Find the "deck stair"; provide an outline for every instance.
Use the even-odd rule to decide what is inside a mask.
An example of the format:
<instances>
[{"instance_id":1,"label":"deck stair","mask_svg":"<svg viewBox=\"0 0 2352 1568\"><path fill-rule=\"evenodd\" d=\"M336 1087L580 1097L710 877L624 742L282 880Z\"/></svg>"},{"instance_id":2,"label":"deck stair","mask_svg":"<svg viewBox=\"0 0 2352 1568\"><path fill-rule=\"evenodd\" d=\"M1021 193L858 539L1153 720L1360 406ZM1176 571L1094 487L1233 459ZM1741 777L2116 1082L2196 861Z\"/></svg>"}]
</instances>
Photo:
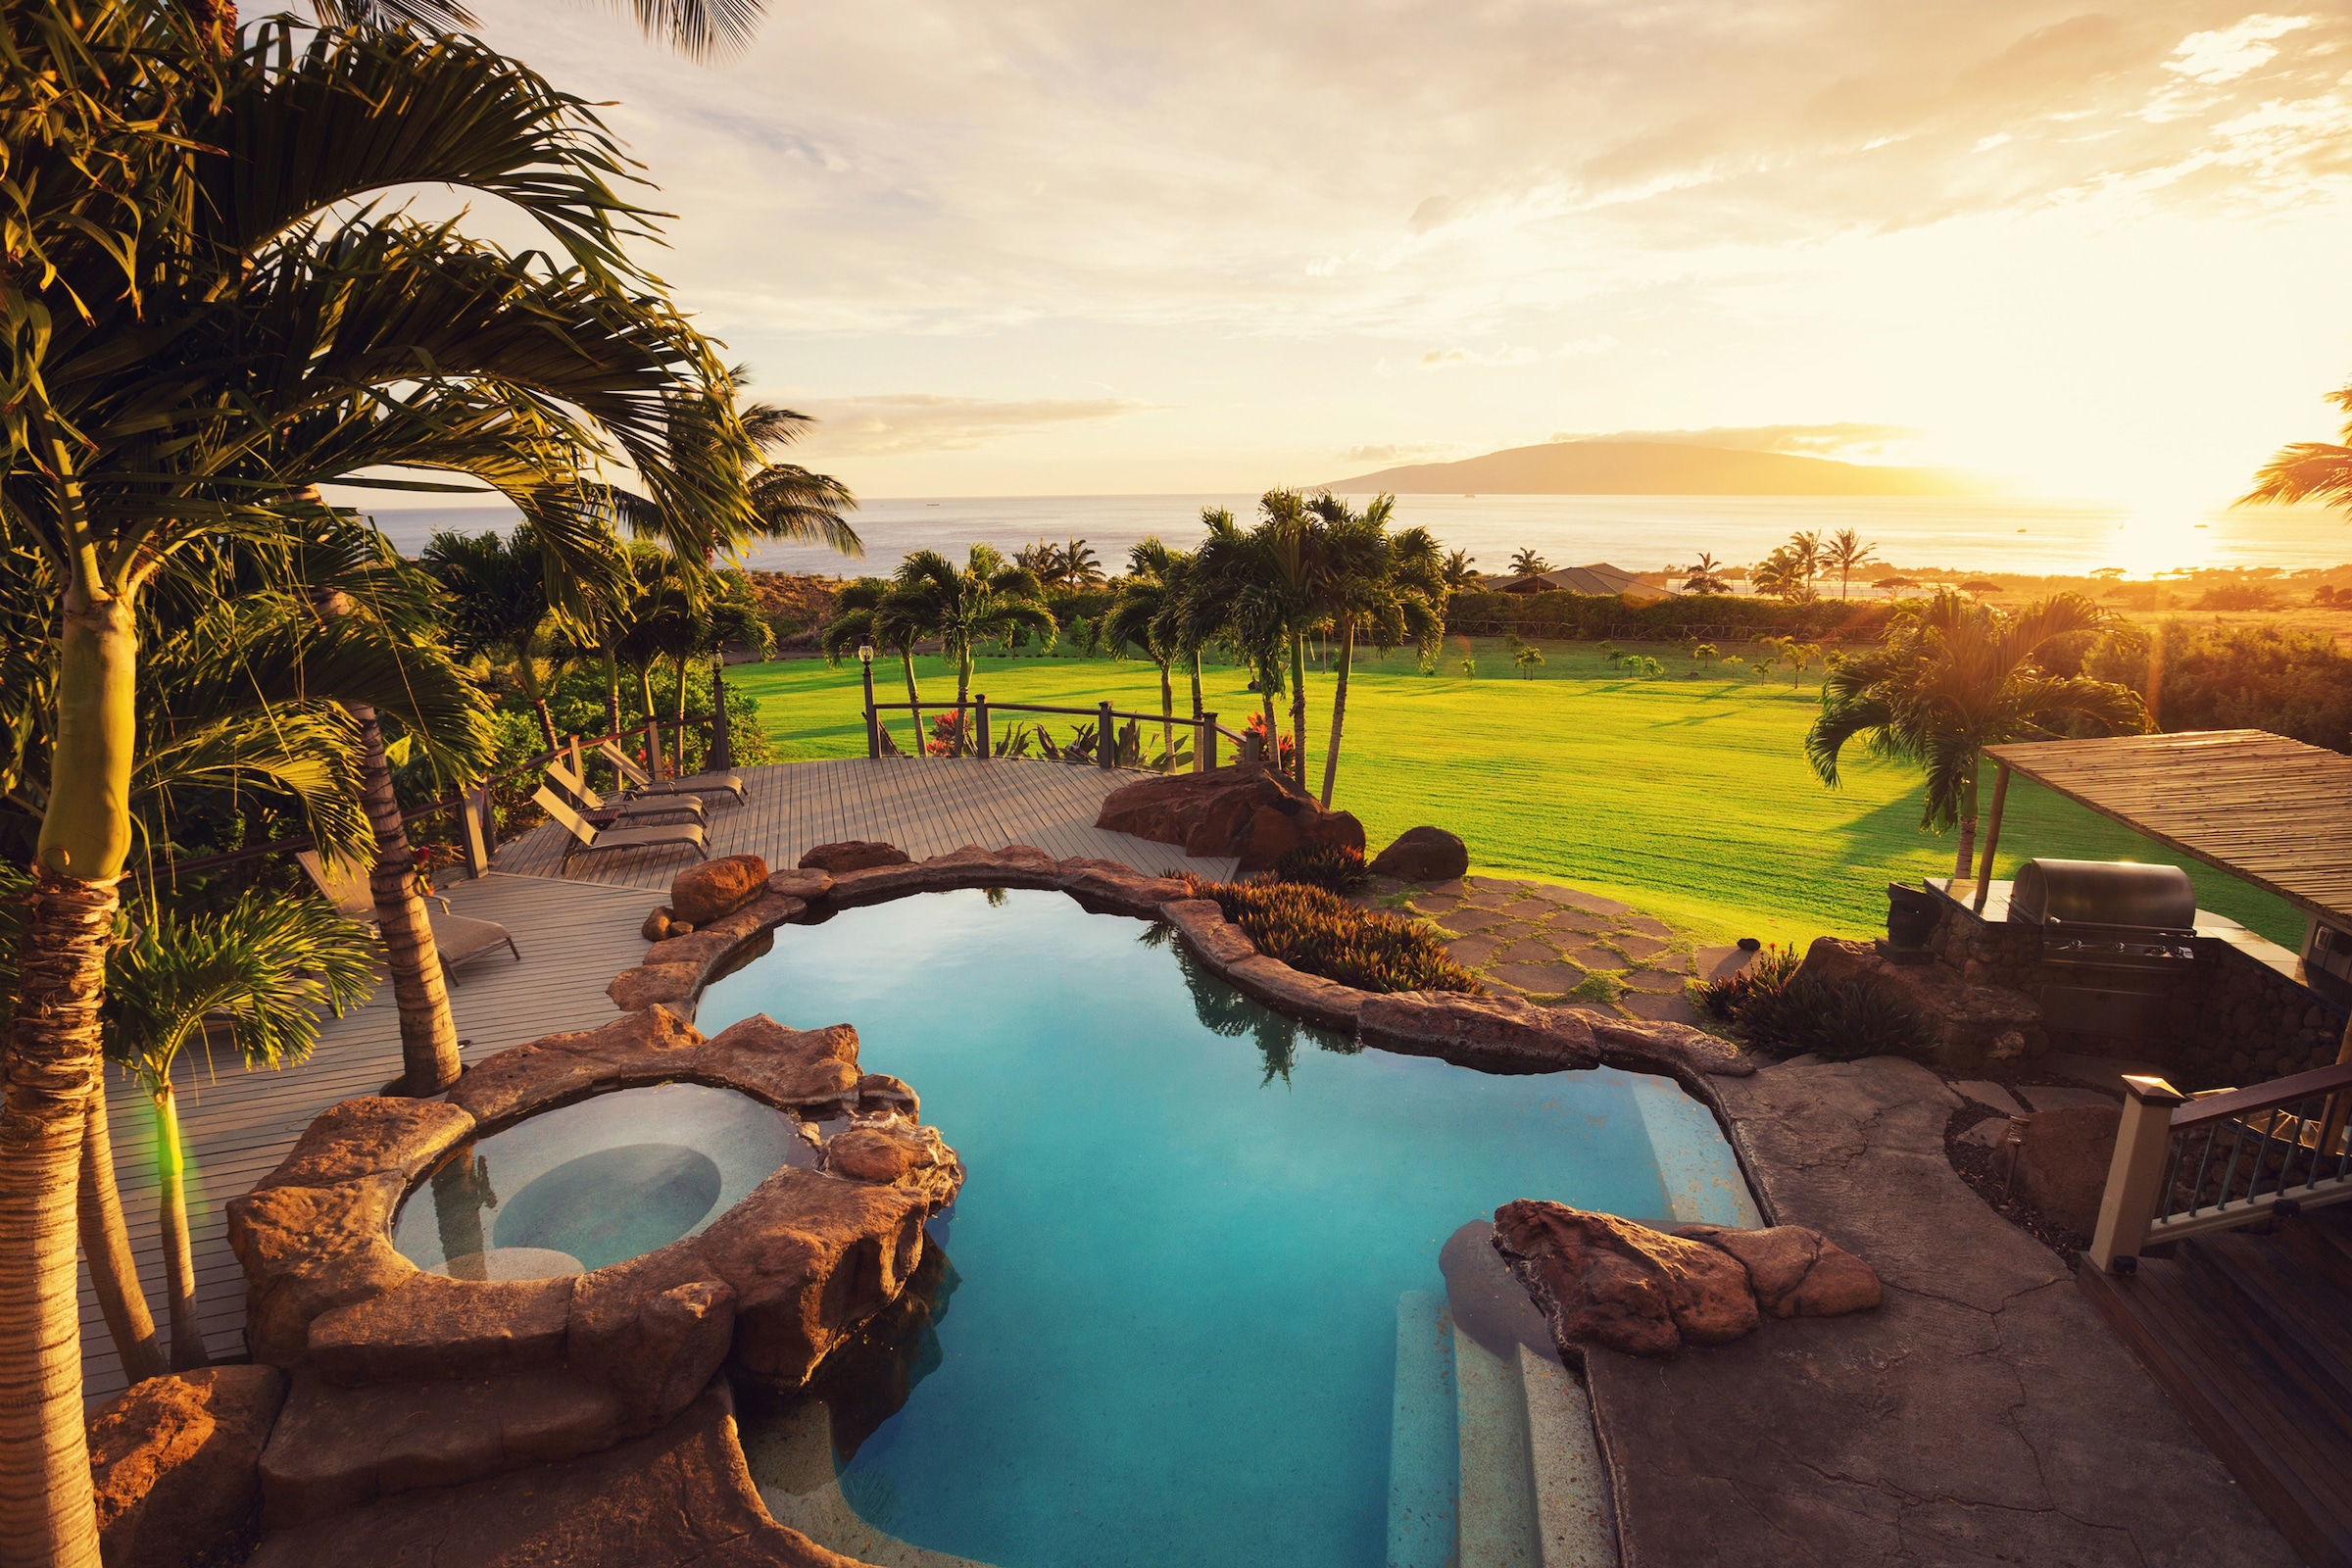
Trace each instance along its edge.
<instances>
[{"instance_id":1,"label":"deck stair","mask_svg":"<svg viewBox=\"0 0 2352 1568\"><path fill-rule=\"evenodd\" d=\"M2352 1568L2352 1203L2274 1219L2268 1231L2218 1231L2175 1243L2172 1257L2141 1255L2131 1273L2109 1274L2086 1263L2078 1275L2079 1286L2304 1558L2319 1568Z\"/></svg>"}]
</instances>

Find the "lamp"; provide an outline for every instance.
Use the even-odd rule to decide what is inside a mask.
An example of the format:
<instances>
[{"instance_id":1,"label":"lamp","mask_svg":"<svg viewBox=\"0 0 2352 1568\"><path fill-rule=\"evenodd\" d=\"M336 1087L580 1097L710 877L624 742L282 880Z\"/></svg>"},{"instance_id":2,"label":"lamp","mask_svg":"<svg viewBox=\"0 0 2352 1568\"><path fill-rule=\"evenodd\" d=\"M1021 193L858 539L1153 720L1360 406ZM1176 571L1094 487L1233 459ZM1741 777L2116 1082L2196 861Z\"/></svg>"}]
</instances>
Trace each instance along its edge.
<instances>
[{"instance_id":1,"label":"lamp","mask_svg":"<svg viewBox=\"0 0 2352 1568\"><path fill-rule=\"evenodd\" d=\"M870 640L861 640L857 649L857 655L861 666L864 717L867 734L869 759L879 759L881 755L881 732L878 712L875 707L875 698L871 665L875 651Z\"/></svg>"},{"instance_id":2,"label":"lamp","mask_svg":"<svg viewBox=\"0 0 2352 1568\"><path fill-rule=\"evenodd\" d=\"M871 643L861 641L857 650L857 656L861 664L870 665L873 660L875 651Z\"/></svg>"}]
</instances>

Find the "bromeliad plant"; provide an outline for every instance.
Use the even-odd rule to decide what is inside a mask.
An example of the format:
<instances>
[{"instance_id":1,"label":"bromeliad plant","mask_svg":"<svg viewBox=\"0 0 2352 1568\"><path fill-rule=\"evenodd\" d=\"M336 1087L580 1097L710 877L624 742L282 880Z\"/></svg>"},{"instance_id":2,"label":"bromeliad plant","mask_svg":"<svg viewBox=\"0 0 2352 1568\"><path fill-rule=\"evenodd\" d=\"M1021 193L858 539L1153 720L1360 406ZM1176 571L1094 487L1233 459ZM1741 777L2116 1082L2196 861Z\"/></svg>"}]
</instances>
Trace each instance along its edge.
<instances>
[{"instance_id":1,"label":"bromeliad plant","mask_svg":"<svg viewBox=\"0 0 2352 1568\"><path fill-rule=\"evenodd\" d=\"M304 1062L316 1043L321 1003L338 1015L366 1002L373 990L374 938L314 897L286 897L248 891L220 913L183 915L167 905L150 905L109 959L103 1046L108 1058L130 1072L153 1102L157 1120L157 1169L172 1370L200 1367L209 1362L197 1317L182 1151L172 1073L183 1049L217 1029L248 1067L283 1068Z\"/></svg>"},{"instance_id":2,"label":"bromeliad plant","mask_svg":"<svg viewBox=\"0 0 2352 1568\"><path fill-rule=\"evenodd\" d=\"M1371 876L1361 852L1348 845L1302 846L1280 857L1275 870L1279 881L1318 887L1343 897L1361 892Z\"/></svg>"},{"instance_id":3,"label":"bromeliad plant","mask_svg":"<svg viewBox=\"0 0 2352 1568\"><path fill-rule=\"evenodd\" d=\"M1324 888L1284 881L1249 884L1211 883L1187 876L1191 897L1215 900L1227 919L1240 926L1261 953L1299 969L1361 990L1384 993L1419 990L1478 993L1482 987L1470 973L1451 960L1432 929L1421 923L1362 909Z\"/></svg>"}]
</instances>

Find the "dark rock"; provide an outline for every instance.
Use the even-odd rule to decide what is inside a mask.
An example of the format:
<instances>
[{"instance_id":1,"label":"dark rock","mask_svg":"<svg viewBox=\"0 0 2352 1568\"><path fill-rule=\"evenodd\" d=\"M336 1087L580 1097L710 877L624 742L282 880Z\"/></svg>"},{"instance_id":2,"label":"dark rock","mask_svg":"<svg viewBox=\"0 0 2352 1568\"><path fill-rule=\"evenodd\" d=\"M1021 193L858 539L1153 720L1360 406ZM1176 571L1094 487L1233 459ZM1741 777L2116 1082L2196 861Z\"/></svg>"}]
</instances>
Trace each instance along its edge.
<instances>
[{"instance_id":1,"label":"dark rock","mask_svg":"<svg viewBox=\"0 0 2352 1568\"><path fill-rule=\"evenodd\" d=\"M2018 1196L2081 1235L2089 1237L2095 1230L2120 1126L2121 1107L2103 1102L2033 1111L2023 1129L2010 1183Z\"/></svg>"},{"instance_id":2,"label":"dark rock","mask_svg":"<svg viewBox=\"0 0 2352 1568\"><path fill-rule=\"evenodd\" d=\"M1371 873L1425 884L1453 880L1467 874L1469 859L1463 839L1446 830L1432 826L1409 828L1370 862Z\"/></svg>"},{"instance_id":3,"label":"dark rock","mask_svg":"<svg viewBox=\"0 0 2352 1568\"><path fill-rule=\"evenodd\" d=\"M1508 1360L1521 1344L1557 1362L1560 1356L1546 1320L1492 1244L1495 1228L1484 1219L1468 1222L1450 1236L1440 1251L1439 1267L1446 1283L1448 1307L1454 1323L1481 1346Z\"/></svg>"},{"instance_id":4,"label":"dark rock","mask_svg":"<svg viewBox=\"0 0 2352 1568\"><path fill-rule=\"evenodd\" d=\"M274 1368L260 1365L231 1365L149 1378L120 1395L89 1420L88 1441L102 1555L106 1568L179 1568L184 1560L221 1551L249 1529L260 1500L259 1461L285 1394L284 1378Z\"/></svg>"},{"instance_id":5,"label":"dark rock","mask_svg":"<svg viewBox=\"0 0 2352 1568\"><path fill-rule=\"evenodd\" d=\"M229 1241L248 1277L247 1346L257 1362L291 1368L307 1359L311 1323L321 1314L392 1290L419 1271L393 1249L388 1235L392 1215L409 1183L396 1172L317 1187L278 1186L262 1189L227 1203Z\"/></svg>"},{"instance_id":6,"label":"dark rock","mask_svg":"<svg viewBox=\"0 0 2352 1568\"><path fill-rule=\"evenodd\" d=\"M903 1080L888 1074L865 1074L858 1079L855 1087L858 1114L868 1117L896 1113L910 1122L919 1121L919 1098L913 1089Z\"/></svg>"},{"instance_id":7,"label":"dark rock","mask_svg":"<svg viewBox=\"0 0 2352 1568\"><path fill-rule=\"evenodd\" d=\"M765 892L768 870L764 860L757 855L741 854L716 858L691 866L678 873L672 881L668 906L675 919L685 921L699 929L746 906Z\"/></svg>"},{"instance_id":8,"label":"dark rock","mask_svg":"<svg viewBox=\"0 0 2352 1568\"><path fill-rule=\"evenodd\" d=\"M1296 968L1261 954L1226 965L1223 971L1227 979L1240 990L1278 1010L1305 1021L1351 1032L1357 1027L1363 1005L1374 995Z\"/></svg>"},{"instance_id":9,"label":"dark rock","mask_svg":"<svg viewBox=\"0 0 2352 1568\"><path fill-rule=\"evenodd\" d=\"M1211 899L1172 901L1161 906L1160 916L1174 926L1187 947L1220 974L1227 972L1232 965L1257 954L1253 942L1240 927L1226 920L1219 905Z\"/></svg>"},{"instance_id":10,"label":"dark rock","mask_svg":"<svg viewBox=\"0 0 2352 1568\"><path fill-rule=\"evenodd\" d=\"M909 858L905 852L890 844L870 841L847 841L813 847L800 858L799 866L802 870L814 870L838 875L848 872L908 863Z\"/></svg>"},{"instance_id":11,"label":"dark rock","mask_svg":"<svg viewBox=\"0 0 2352 1568\"><path fill-rule=\"evenodd\" d=\"M1455 1063L1497 1072L1544 1072L1587 1068L1599 1064L1600 1051L1589 1023L1574 1011L1545 1009L1515 996L1480 996L1444 992L1407 992L1385 995L1364 994L1356 1018L1364 1044L1403 1054L1439 1056Z\"/></svg>"},{"instance_id":12,"label":"dark rock","mask_svg":"<svg viewBox=\"0 0 2352 1568\"><path fill-rule=\"evenodd\" d=\"M633 1301L608 1295L586 1302L584 1310L575 1312L566 1348L567 1363L575 1375L596 1379L612 1392L623 1427L633 1435L669 1419L707 1385L729 1352L736 1319L737 1292L724 1281L704 1278L638 1295Z\"/></svg>"},{"instance_id":13,"label":"dark rock","mask_svg":"<svg viewBox=\"0 0 2352 1568\"><path fill-rule=\"evenodd\" d=\"M415 1492L270 1536L250 1559L250 1568L858 1568L857 1564L773 1522L761 1504L734 1435L733 1404L722 1380L659 1432L566 1465L535 1467L459 1487Z\"/></svg>"},{"instance_id":14,"label":"dark rock","mask_svg":"<svg viewBox=\"0 0 2352 1568\"><path fill-rule=\"evenodd\" d=\"M310 1324L309 1355L323 1382L346 1386L450 1377L466 1378L562 1365L573 1284L572 1277L520 1281L473 1282L420 1271L390 1291L321 1314Z\"/></svg>"},{"instance_id":15,"label":"dark rock","mask_svg":"<svg viewBox=\"0 0 2352 1568\"><path fill-rule=\"evenodd\" d=\"M1760 1319L1745 1268L1727 1252L1608 1215L1578 1210L1555 1203L1522 1200L1502 1206L1494 1215L1496 1249L1545 1312L1561 1343L1596 1343L1632 1355L1671 1355L1686 1343L1716 1346L1741 1337L1757 1328Z\"/></svg>"},{"instance_id":16,"label":"dark rock","mask_svg":"<svg viewBox=\"0 0 2352 1568\"><path fill-rule=\"evenodd\" d=\"M1812 943L1795 979L1829 984L1859 983L1875 985L1903 999L1936 1035L1937 1062L1956 1071L1976 1071L1992 1062L2019 1062L2040 1054L2047 1046L2039 1004L2021 993L1998 985L1980 984L1944 963L1897 964L1876 950L1873 944L1823 937Z\"/></svg>"},{"instance_id":17,"label":"dark rock","mask_svg":"<svg viewBox=\"0 0 2352 1568\"><path fill-rule=\"evenodd\" d=\"M1301 845L1346 845L1361 852L1364 842L1360 823L1348 812L1328 812L1279 774L1236 766L1199 772L1164 775L1125 785L1104 798L1097 826L1182 848L1189 857L1236 857L1242 870L1267 869L1284 854Z\"/></svg>"},{"instance_id":18,"label":"dark rock","mask_svg":"<svg viewBox=\"0 0 2352 1568\"><path fill-rule=\"evenodd\" d=\"M780 896L800 899L806 903L811 903L826 896L832 887L832 876L826 871L814 869L779 870L771 873L767 881L770 892Z\"/></svg>"},{"instance_id":19,"label":"dark rock","mask_svg":"<svg viewBox=\"0 0 2352 1568\"><path fill-rule=\"evenodd\" d=\"M617 1008L625 1012L643 1012L664 1003L681 1002L693 995L700 982L702 965L698 962L637 967L621 971L608 984L607 993Z\"/></svg>"},{"instance_id":20,"label":"dark rock","mask_svg":"<svg viewBox=\"0 0 2352 1568\"><path fill-rule=\"evenodd\" d=\"M672 909L664 906L654 908L648 915L641 928L641 935L648 943L660 943L674 934L686 934L675 927Z\"/></svg>"},{"instance_id":21,"label":"dark rock","mask_svg":"<svg viewBox=\"0 0 2352 1568\"><path fill-rule=\"evenodd\" d=\"M1237 871L1269 869L1301 845L1301 835L1290 816L1274 807L1260 807L1252 815L1239 846Z\"/></svg>"},{"instance_id":22,"label":"dark rock","mask_svg":"<svg viewBox=\"0 0 2352 1568\"><path fill-rule=\"evenodd\" d=\"M1744 1266L1761 1310L1776 1317L1830 1316L1878 1307L1884 1298L1881 1283L1868 1265L1820 1234L1803 1226L1786 1225L1750 1231L1703 1224L1676 1227L1673 1235L1728 1251Z\"/></svg>"}]
</instances>

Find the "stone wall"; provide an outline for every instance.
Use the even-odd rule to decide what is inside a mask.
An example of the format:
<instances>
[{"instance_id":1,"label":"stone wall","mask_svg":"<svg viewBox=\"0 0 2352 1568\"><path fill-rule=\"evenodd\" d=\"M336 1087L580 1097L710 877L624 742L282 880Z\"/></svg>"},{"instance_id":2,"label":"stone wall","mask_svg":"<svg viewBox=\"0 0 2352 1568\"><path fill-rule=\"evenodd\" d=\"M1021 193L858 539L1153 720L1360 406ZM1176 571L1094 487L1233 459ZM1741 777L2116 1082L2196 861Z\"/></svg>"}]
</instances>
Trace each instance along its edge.
<instances>
[{"instance_id":1,"label":"stone wall","mask_svg":"<svg viewBox=\"0 0 2352 1568\"><path fill-rule=\"evenodd\" d=\"M2194 969L2173 981L2164 1025L2145 1035L2118 1035L2050 1029L2052 1051L2155 1061L2182 1091L2245 1086L2334 1062L2344 1028L2347 1010L2224 941L2200 937ZM2003 986L2038 999L2045 982L2085 983L2079 971L2050 971L2040 963L2038 927L1980 920L1972 911L1947 904L1929 945L1938 957L1973 983Z\"/></svg>"}]
</instances>

